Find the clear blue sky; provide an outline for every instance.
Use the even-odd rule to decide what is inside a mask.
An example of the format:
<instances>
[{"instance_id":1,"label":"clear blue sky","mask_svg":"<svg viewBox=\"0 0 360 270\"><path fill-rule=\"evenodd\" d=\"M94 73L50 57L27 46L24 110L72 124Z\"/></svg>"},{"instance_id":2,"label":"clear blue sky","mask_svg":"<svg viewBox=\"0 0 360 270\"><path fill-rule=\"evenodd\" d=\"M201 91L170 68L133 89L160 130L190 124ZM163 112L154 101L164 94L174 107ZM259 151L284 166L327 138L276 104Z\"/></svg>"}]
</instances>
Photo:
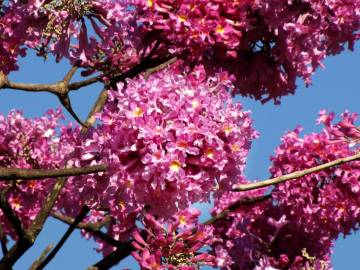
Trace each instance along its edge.
<instances>
[{"instance_id":1,"label":"clear blue sky","mask_svg":"<svg viewBox=\"0 0 360 270\"><path fill-rule=\"evenodd\" d=\"M261 133L261 137L254 142L248 161L246 174L249 179L262 179L268 176L269 157L273 152L275 147L279 144L281 135L286 131L294 128L298 123L304 127L304 134L321 129L315 125L315 120L320 109L325 109L341 114L345 109L360 113L359 107L360 93L359 85L360 81L359 67L360 59L360 45L357 49L354 53L349 52L327 59L325 63L327 67L323 70L318 70L314 77L312 86L308 88L303 87L301 81L296 95L283 98L281 106L270 104L262 105L249 99L235 98L244 104L245 109L252 111L252 116L255 122L255 128ZM84 269L102 257L93 250L97 246L92 242L82 239L79 233L74 233L54 260L48 265L47 269L55 270L62 269ZM27 117L41 116L47 109L61 106L56 98L46 93L35 94L18 91L0 90L0 113L6 114L13 108L21 109ZM50 60L46 62L31 55L31 57L20 60L21 70L11 74L10 78L15 81L28 82L53 82L61 79L69 67L65 64L55 64ZM359 263L356 257L360 248L360 234L350 236L345 239L339 239L335 245L333 260L335 270L359 270ZM36 245L16 264L15 269L21 270L27 269L33 261L49 243L56 243L65 231L67 227L51 219L46 224L45 229L39 237ZM75 109L79 116L84 119L101 89L102 85L98 84L72 94L71 98ZM125 267L137 269L131 260L126 260L113 269L121 269ZM67 121L71 120L70 116L66 113ZM200 208L206 209L207 205Z\"/></svg>"}]
</instances>

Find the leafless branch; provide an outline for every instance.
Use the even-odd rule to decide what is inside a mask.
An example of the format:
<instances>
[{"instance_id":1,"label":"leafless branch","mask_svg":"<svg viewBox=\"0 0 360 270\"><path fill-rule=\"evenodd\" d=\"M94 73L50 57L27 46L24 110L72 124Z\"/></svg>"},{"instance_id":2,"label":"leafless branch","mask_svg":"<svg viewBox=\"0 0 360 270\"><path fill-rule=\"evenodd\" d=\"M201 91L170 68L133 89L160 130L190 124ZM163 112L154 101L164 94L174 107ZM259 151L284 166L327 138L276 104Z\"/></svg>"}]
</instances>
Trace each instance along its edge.
<instances>
[{"instance_id":1,"label":"leafless branch","mask_svg":"<svg viewBox=\"0 0 360 270\"><path fill-rule=\"evenodd\" d=\"M106 171L107 165L102 164L98 165L77 168L77 167L72 168L54 169L33 169L11 168L0 168L0 181L9 180L19 180L17 179L26 180L43 179L47 178L60 177L71 176L82 175L100 172Z\"/></svg>"},{"instance_id":2,"label":"leafless branch","mask_svg":"<svg viewBox=\"0 0 360 270\"><path fill-rule=\"evenodd\" d=\"M33 262L33 263L29 269L30 270L36 270L39 265L43 262L48 253L52 250L53 246L53 244L49 244L44 250L41 254L39 258Z\"/></svg>"},{"instance_id":3,"label":"leafless branch","mask_svg":"<svg viewBox=\"0 0 360 270\"><path fill-rule=\"evenodd\" d=\"M6 200L6 195L3 191L1 194L0 192L0 207L3 213L10 223L15 231L17 235L19 240L28 238L29 237L28 233L24 229L20 220L16 215L11 207L10 203Z\"/></svg>"},{"instance_id":4,"label":"leafless branch","mask_svg":"<svg viewBox=\"0 0 360 270\"><path fill-rule=\"evenodd\" d=\"M125 242L127 243L123 243L117 247L117 249L87 269L88 270L107 270L109 269L131 254L131 253L134 249L130 242Z\"/></svg>"},{"instance_id":5,"label":"leafless branch","mask_svg":"<svg viewBox=\"0 0 360 270\"><path fill-rule=\"evenodd\" d=\"M89 232L93 232L100 229L111 221L111 217L110 216L106 216L104 219L96 223L82 222L78 223L76 227L80 229L83 229ZM62 214L60 212L56 212L52 214L52 218L53 217L69 225L73 224L75 220L72 218Z\"/></svg>"},{"instance_id":6,"label":"leafless branch","mask_svg":"<svg viewBox=\"0 0 360 270\"><path fill-rule=\"evenodd\" d=\"M262 188L265 187L278 184L285 182L289 180L295 180L306 175L317 172L352 161L359 160L360 158L360 153L359 153L352 156L344 158L342 158L326 163L322 164L318 166L303 170L299 171L273 178L258 182L246 184L237 185L233 190L234 191L245 191Z\"/></svg>"},{"instance_id":7,"label":"leafless branch","mask_svg":"<svg viewBox=\"0 0 360 270\"><path fill-rule=\"evenodd\" d=\"M152 68L148 68L144 73L144 78L147 79L148 79L150 75L154 73L163 69L164 69L169 66L173 63L177 61L179 59L176 57L172 57L174 58L171 58L165 62L159 65Z\"/></svg>"},{"instance_id":8,"label":"leafless branch","mask_svg":"<svg viewBox=\"0 0 360 270\"><path fill-rule=\"evenodd\" d=\"M6 235L4 233L3 227L0 223L0 237L1 247L3 255L4 256L6 255L8 251L7 246L7 242Z\"/></svg>"},{"instance_id":9,"label":"leafless branch","mask_svg":"<svg viewBox=\"0 0 360 270\"><path fill-rule=\"evenodd\" d=\"M61 176L56 182L52 190L46 198L40 211L28 230L26 232L27 237L21 238L16 242L8 252L0 261L0 270L7 270L12 268L12 267L19 258L32 246L41 230L42 230L44 224L57 199L57 198L66 182L66 178Z\"/></svg>"},{"instance_id":10,"label":"leafless branch","mask_svg":"<svg viewBox=\"0 0 360 270\"><path fill-rule=\"evenodd\" d=\"M81 134L86 134L91 126L96 122L95 114L101 112L106 103L108 96L108 91L107 89L103 89L99 95L94 105L87 118L81 131L83 133Z\"/></svg>"},{"instance_id":11,"label":"leafless branch","mask_svg":"<svg viewBox=\"0 0 360 270\"><path fill-rule=\"evenodd\" d=\"M107 224L111 221L111 217L107 215L102 221L95 223L79 223L77 226L78 229L82 229L94 235L94 236L115 247L122 244L121 242L116 240L109 235L101 231L101 228ZM60 213L57 212L52 214L52 218L53 217L69 225L73 223L74 219L70 217L64 215Z\"/></svg>"},{"instance_id":12,"label":"leafless branch","mask_svg":"<svg viewBox=\"0 0 360 270\"><path fill-rule=\"evenodd\" d=\"M35 269L38 270L44 269L45 266L55 257L57 253L62 247L66 241L79 224L86 216L90 210L90 208L85 205L86 206L83 206L80 212L63 236L52 251L49 254Z\"/></svg>"},{"instance_id":13,"label":"leafless branch","mask_svg":"<svg viewBox=\"0 0 360 270\"><path fill-rule=\"evenodd\" d=\"M240 207L246 205L250 205L265 201L266 200L271 199L271 194L268 194L266 195L250 198L247 198L239 200L232 204L226 209L215 216L209 219L202 224L208 225L212 224L219 220L226 218L227 215L232 212L236 210Z\"/></svg>"}]
</instances>

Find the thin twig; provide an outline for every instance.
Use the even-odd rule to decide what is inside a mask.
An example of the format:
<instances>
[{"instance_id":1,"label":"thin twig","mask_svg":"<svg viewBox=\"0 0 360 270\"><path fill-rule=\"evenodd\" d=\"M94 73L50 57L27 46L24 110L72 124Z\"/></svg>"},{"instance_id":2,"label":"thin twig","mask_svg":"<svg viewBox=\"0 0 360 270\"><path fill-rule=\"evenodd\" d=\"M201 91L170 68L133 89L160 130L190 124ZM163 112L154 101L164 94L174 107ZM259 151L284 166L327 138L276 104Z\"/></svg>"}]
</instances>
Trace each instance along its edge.
<instances>
[{"instance_id":1,"label":"thin twig","mask_svg":"<svg viewBox=\"0 0 360 270\"><path fill-rule=\"evenodd\" d=\"M102 221L95 223L79 223L77 226L78 229L82 229L92 234L96 237L113 246L116 247L122 244L121 242L114 239L114 238L107 234L101 231L101 228L107 224L111 221L111 217L107 216ZM60 213L57 212L52 214L52 218L53 217L69 225L71 225L72 224L74 219L70 217L64 215Z\"/></svg>"},{"instance_id":2,"label":"thin twig","mask_svg":"<svg viewBox=\"0 0 360 270\"><path fill-rule=\"evenodd\" d=\"M4 256L6 255L8 251L7 246L7 240L6 236L4 232L3 226L0 223L0 237L1 247L3 255Z\"/></svg>"},{"instance_id":3,"label":"thin twig","mask_svg":"<svg viewBox=\"0 0 360 270\"><path fill-rule=\"evenodd\" d=\"M61 176L56 182L52 190L46 198L44 202L42 207L37 216L26 232L28 237L24 238L20 238L12 247L8 252L0 261L0 270L4 270L11 269L18 259L32 246L41 230L42 230L44 224L57 199L57 198L66 182L66 178Z\"/></svg>"},{"instance_id":4,"label":"thin twig","mask_svg":"<svg viewBox=\"0 0 360 270\"><path fill-rule=\"evenodd\" d=\"M88 270L107 270L109 269L131 254L131 253L134 249L130 242L125 242L127 243L123 243L117 247L117 249L87 269Z\"/></svg>"},{"instance_id":5,"label":"thin twig","mask_svg":"<svg viewBox=\"0 0 360 270\"><path fill-rule=\"evenodd\" d=\"M152 74L163 69L164 69L169 66L173 63L177 61L179 59L176 57L172 57L174 58L171 58L165 62L157 66L152 68L148 68L144 73L144 78L147 80L151 74Z\"/></svg>"},{"instance_id":6,"label":"thin twig","mask_svg":"<svg viewBox=\"0 0 360 270\"><path fill-rule=\"evenodd\" d=\"M55 257L57 253L62 247L66 241L79 224L86 216L90 210L89 206L84 205L79 213L74 220L74 221L67 230L63 236L52 251L49 254L35 269L38 270L44 269L45 266Z\"/></svg>"},{"instance_id":7,"label":"thin twig","mask_svg":"<svg viewBox=\"0 0 360 270\"><path fill-rule=\"evenodd\" d=\"M262 188L265 187L282 183L289 180L295 180L306 175L320 171L339 165L346 163L351 161L360 160L360 153L359 153L352 156L344 158L342 158L326 163L307 169L299 171L273 178L258 182L246 184L237 185L233 190L234 191L245 191Z\"/></svg>"},{"instance_id":8,"label":"thin twig","mask_svg":"<svg viewBox=\"0 0 360 270\"><path fill-rule=\"evenodd\" d=\"M111 218L110 216L106 216L103 220L100 221L95 223L83 222L78 223L76 227L80 229L83 229L89 232L94 232L95 230L99 230L104 226L108 224L111 220ZM52 214L52 218L53 217L69 225L73 224L74 223L74 219L59 212L56 212Z\"/></svg>"},{"instance_id":9,"label":"thin twig","mask_svg":"<svg viewBox=\"0 0 360 270\"><path fill-rule=\"evenodd\" d=\"M41 254L39 258L33 262L34 263L30 266L29 270L36 270L37 268L43 261L49 252L50 252L54 245L53 244L49 244L44 250Z\"/></svg>"},{"instance_id":10,"label":"thin twig","mask_svg":"<svg viewBox=\"0 0 360 270\"><path fill-rule=\"evenodd\" d=\"M1 194L0 192L0 207L3 213L12 226L15 231L17 235L19 240L28 238L29 236L23 227L21 222L14 212L10 204L6 199L6 195L3 191Z\"/></svg>"},{"instance_id":11,"label":"thin twig","mask_svg":"<svg viewBox=\"0 0 360 270\"><path fill-rule=\"evenodd\" d=\"M91 126L96 122L95 114L101 112L106 103L106 102L108 98L108 91L107 89L103 89L99 95L94 105L87 118L81 131L82 134L86 134Z\"/></svg>"},{"instance_id":12,"label":"thin twig","mask_svg":"<svg viewBox=\"0 0 360 270\"><path fill-rule=\"evenodd\" d=\"M82 81L77 82L69 83L69 90L72 91L77 90L84 87L88 86L97 82L101 82L103 77L106 75L102 74Z\"/></svg>"},{"instance_id":13,"label":"thin twig","mask_svg":"<svg viewBox=\"0 0 360 270\"><path fill-rule=\"evenodd\" d=\"M271 198L271 194L269 194L265 195L251 198L247 198L239 200L232 204L224 210L215 216L209 219L202 224L207 225L209 225L214 223L219 220L226 218L227 215L232 212L236 210L240 207L246 205L250 205L265 201Z\"/></svg>"},{"instance_id":14,"label":"thin twig","mask_svg":"<svg viewBox=\"0 0 360 270\"><path fill-rule=\"evenodd\" d=\"M102 172L106 171L107 165L101 164L99 165L89 166L77 168L77 167L72 168L54 169L33 169L11 168L0 168L0 181L11 180L19 180L17 179L25 180L44 179L49 178L69 176L83 175L88 174Z\"/></svg>"}]
</instances>

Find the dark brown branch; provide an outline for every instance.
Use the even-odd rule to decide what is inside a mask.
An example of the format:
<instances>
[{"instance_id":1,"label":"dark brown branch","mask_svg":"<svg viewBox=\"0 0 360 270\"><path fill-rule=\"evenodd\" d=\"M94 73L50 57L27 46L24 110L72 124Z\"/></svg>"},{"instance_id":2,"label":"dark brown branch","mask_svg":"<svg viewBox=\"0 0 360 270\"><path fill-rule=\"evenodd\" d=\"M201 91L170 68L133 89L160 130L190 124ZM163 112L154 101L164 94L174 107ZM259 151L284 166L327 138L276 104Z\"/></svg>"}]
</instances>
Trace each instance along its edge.
<instances>
[{"instance_id":1,"label":"dark brown branch","mask_svg":"<svg viewBox=\"0 0 360 270\"><path fill-rule=\"evenodd\" d=\"M6 198L6 194L4 192L0 193L0 207L3 213L12 226L15 231L17 235L19 240L28 238L29 236L26 231L25 231L19 218L17 217Z\"/></svg>"},{"instance_id":2,"label":"dark brown branch","mask_svg":"<svg viewBox=\"0 0 360 270\"><path fill-rule=\"evenodd\" d=\"M144 73L144 78L147 80L151 74L152 74L163 69L164 69L169 66L173 63L177 61L178 60L177 57L172 57L174 58L171 58L167 61L157 66L152 68L148 68Z\"/></svg>"},{"instance_id":3,"label":"dark brown branch","mask_svg":"<svg viewBox=\"0 0 360 270\"><path fill-rule=\"evenodd\" d=\"M352 156L344 158L342 158L326 163L322 164L318 166L303 170L299 171L273 178L258 182L246 184L242 184L237 186L232 190L234 191L245 191L262 188L265 187L282 183L289 180L295 180L306 175L324 170L332 167L353 161L358 160L360 160L360 153L359 153Z\"/></svg>"},{"instance_id":4,"label":"dark brown branch","mask_svg":"<svg viewBox=\"0 0 360 270\"><path fill-rule=\"evenodd\" d=\"M143 59L143 61L136 65L134 67L123 73L115 76L111 78L110 86L114 89L116 89L116 84L119 82L123 82L128 78L132 79L141 73L144 72L146 73L148 71L159 66L160 66L174 58L174 56L166 56L168 57L160 58L154 58L156 59L147 58ZM162 67L163 69L166 65Z\"/></svg>"},{"instance_id":5,"label":"dark brown branch","mask_svg":"<svg viewBox=\"0 0 360 270\"><path fill-rule=\"evenodd\" d=\"M37 268L43 261L47 255L51 250L53 248L53 244L49 244L44 250L41 254L39 258L33 262L34 263L30 266L29 270L36 270Z\"/></svg>"},{"instance_id":6,"label":"dark brown branch","mask_svg":"<svg viewBox=\"0 0 360 270\"><path fill-rule=\"evenodd\" d=\"M66 241L79 224L86 216L90 210L90 209L87 205L83 206L80 212L63 236L52 251L50 253L40 264L39 266L34 269L39 270L44 269L45 266L55 257L57 253L62 247Z\"/></svg>"},{"instance_id":7,"label":"dark brown branch","mask_svg":"<svg viewBox=\"0 0 360 270\"><path fill-rule=\"evenodd\" d=\"M4 256L6 255L8 251L7 246L7 242L6 235L4 233L3 227L0 223L0 237L1 247L3 255Z\"/></svg>"},{"instance_id":8,"label":"dark brown branch","mask_svg":"<svg viewBox=\"0 0 360 270\"><path fill-rule=\"evenodd\" d=\"M92 234L102 240L115 247L122 244L121 242L116 240L107 234L101 231L101 228L107 224L111 221L111 217L107 216L102 221L95 223L79 223L77 226L78 229L82 229ZM69 225L73 223L74 219L57 212L58 213L53 213L52 216L53 217Z\"/></svg>"},{"instance_id":9,"label":"dark brown branch","mask_svg":"<svg viewBox=\"0 0 360 270\"><path fill-rule=\"evenodd\" d=\"M46 198L43 204L42 208L28 230L26 230L28 237L19 239L8 252L0 261L0 270L4 270L11 269L18 259L32 246L41 230L42 230L44 224L57 199L57 198L66 182L66 178L62 177L57 180L52 190Z\"/></svg>"},{"instance_id":10,"label":"dark brown branch","mask_svg":"<svg viewBox=\"0 0 360 270\"><path fill-rule=\"evenodd\" d=\"M78 223L76 227L80 229L83 229L89 232L93 232L97 230L99 230L104 226L108 224L111 220L111 218L110 216L106 216L103 220L99 221L100 222L92 223L82 222ZM53 217L69 225L73 224L75 220L72 218L62 214L60 212L56 212L52 214L52 218Z\"/></svg>"},{"instance_id":11,"label":"dark brown branch","mask_svg":"<svg viewBox=\"0 0 360 270\"><path fill-rule=\"evenodd\" d=\"M250 205L265 201L271 198L271 194L267 194L269 195L258 196L260 197L248 198L242 199L232 204L226 209L215 216L211 218L202 224L208 225L212 224L219 220L226 218L227 215L232 212L237 210L240 207L246 205Z\"/></svg>"},{"instance_id":12,"label":"dark brown branch","mask_svg":"<svg viewBox=\"0 0 360 270\"><path fill-rule=\"evenodd\" d=\"M42 179L49 178L60 177L82 175L101 172L106 171L107 165L102 164L100 165L90 166L78 168L77 167L73 168L55 169L33 169L11 168L0 168L0 181L9 180L19 180L17 179L26 180Z\"/></svg>"},{"instance_id":13,"label":"dark brown branch","mask_svg":"<svg viewBox=\"0 0 360 270\"><path fill-rule=\"evenodd\" d=\"M109 269L117 264L122 260L131 254L131 253L134 249L130 242L126 242L128 243L123 243L117 247L117 249L87 269L88 270L105 270Z\"/></svg>"}]
</instances>

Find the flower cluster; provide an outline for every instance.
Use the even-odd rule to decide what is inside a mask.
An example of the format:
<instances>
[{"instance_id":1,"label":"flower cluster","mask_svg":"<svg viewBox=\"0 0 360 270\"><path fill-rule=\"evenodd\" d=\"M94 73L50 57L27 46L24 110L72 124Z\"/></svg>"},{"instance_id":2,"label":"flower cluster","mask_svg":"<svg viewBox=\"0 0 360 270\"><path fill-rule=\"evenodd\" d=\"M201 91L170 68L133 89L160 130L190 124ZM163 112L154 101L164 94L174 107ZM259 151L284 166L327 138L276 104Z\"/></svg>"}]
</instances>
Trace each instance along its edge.
<instances>
[{"instance_id":1,"label":"flower cluster","mask_svg":"<svg viewBox=\"0 0 360 270\"><path fill-rule=\"evenodd\" d=\"M340 53L343 49L346 42L352 50L355 41L359 38L358 32L360 28L360 2L355 0L335 1L294 1L271 0L259 1L248 0L238 1L214 0L186 0L182 1L170 0L132 0L131 5L137 6L142 29L145 33L145 43L151 40L163 43L169 50L189 59L204 62L209 70L226 70L235 76L237 89L233 92L265 101L273 99L277 102L279 97L295 92L296 77L302 77L307 84L311 83L312 74L326 56Z\"/></svg>"},{"instance_id":2,"label":"flower cluster","mask_svg":"<svg viewBox=\"0 0 360 270\"><path fill-rule=\"evenodd\" d=\"M217 196L226 190L231 190L235 176L242 174L246 157L252 141L257 135L251 126L252 122L248 112L241 111L241 104L233 104L226 90L231 86L222 73L205 81L203 69L198 69L189 75L183 75L175 66L151 76L147 80L141 77L127 81L126 85L119 84L117 91L110 91L109 101L99 116L101 122L90 134L79 147L77 158L70 161L77 166L91 165L103 162L109 166L108 173L70 178L63 195L69 198L62 200L68 205L67 210L73 204L86 204L95 209L107 209L116 220L109 229L116 237L128 237L139 211L145 207L149 213L168 219L179 209L186 209L191 203L209 201L210 193L216 191Z\"/></svg>"},{"instance_id":3,"label":"flower cluster","mask_svg":"<svg viewBox=\"0 0 360 270\"><path fill-rule=\"evenodd\" d=\"M58 61L65 56L73 62L92 69L103 69L105 65L117 65L121 71L120 64L127 67L131 63L139 61L135 49L135 38L130 38L132 20L132 12L120 1L101 0L93 1L76 0L72 1L65 0L59 1L18 1L12 0L3 3L0 20L0 70L6 74L18 68L16 64L18 55L25 56L27 47L36 50L38 55L46 58L48 53L52 53ZM93 31L87 30L90 25ZM88 31L92 33L89 37Z\"/></svg>"},{"instance_id":4,"label":"flower cluster","mask_svg":"<svg viewBox=\"0 0 360 270\"><path fill-rule=\"evenodd\" d=\"M359 38L360 20L360 4L358 0L326 1L313 0L309 1L295 0L288 1L276 0L255 1L193 0L102 0L90 1L84 0L20 1L12 0L2 4L0 23L0 70L7 73L17 68L16 64L18 55L24 56L27 48L35 49L42 57L51 51L59 61L63 56L89 69L84 75L96 71L109 72L126 70L146 57L168 57L170 53L186 60L187 63L203 64L211 75L220 71L227 71L232 76L236 86L233 90L233 94L239 93L265 102L271 99L278 103L280 97L295 92L297 78L302 77L307 85L311 83L311 76L326 56L340 53L346 44L352 50L355 41Z\"/></svg>"},{"instance_id":5,"label":"flower cluster","mask_svg":"<svg viewBox=\"0 0 360 270\"><path fill-rule=\"evenodd\" d=\"M144 227L144 234L147 236L143 238L138 230L134 231L133 236L134 240L133 245L137 251L132 252L133 257L137 260L142 269L153 270L164 269L197 270L202 265L216 265L215 257L203 251L207 247L215 241L212 235L212 227L198 224L198 217L201 213L196 210L188 209L178 212L168 223L163 223L156 219L150 215L145 215L143 223Z\"/></svg>"},{"instance_id":6,"label":"flower cluster","mask_svg":"<svg viewBox=\"0 0 360 270\"><path fill-rule=\"evenodd\" d=\"M61 139L57 133L59 120L63 118L59 109L56 111L49 111L45 116L33 120L24 118L21 112L17 111L11 111L7 117L0 115L0 167L9 167L33 169L51 169L62 168L66 165L65 161L72 150L72 146L68 144L65 133ZM33 221L40 209L44 199L55 182L49 179L39 180L19 180L13 181L0 181L0 189L6 192L6 197L12 208L23 224L25 228ZM1 211L0 220L5 232L14 237L12 229ZM63 131L68 130L64 126Z\"/></svg>"},{"instance_id":7,"label":"flower cluster","mask_svg":"<svg viewBox=\"0 0 360 270\"><path fill-rule=\"evenodd\" d=\"M360 190L360 164L358 160L348 163L281 184L271 190L271 199L249 206L242 206L229 215L229 219L215 222L215 234L224 241L214 245L214 252L221 251L224 257L228 256L223 268L230 264L232 269L289 269L293 270L306 269L331 269L330 256L334 240L338 238L341 233L345 235L358 228L360 221L360 202L358 194ZM340 122L333 124L334 114L328 114L322 110L318 122L325 124L325 128L322 132L300 137L300 127L284 135L282 144L277 148L272 160L273 164L270 170L274 177L309 168L337 159L350 156L359 152L359 140L360 130L355 124L356 114L344 113ZM243 197L254 197L264 194L264 189L236 194L227 194L219 199L215 204L214 214L219 212Z\"/></svg>"}]
</instances>

